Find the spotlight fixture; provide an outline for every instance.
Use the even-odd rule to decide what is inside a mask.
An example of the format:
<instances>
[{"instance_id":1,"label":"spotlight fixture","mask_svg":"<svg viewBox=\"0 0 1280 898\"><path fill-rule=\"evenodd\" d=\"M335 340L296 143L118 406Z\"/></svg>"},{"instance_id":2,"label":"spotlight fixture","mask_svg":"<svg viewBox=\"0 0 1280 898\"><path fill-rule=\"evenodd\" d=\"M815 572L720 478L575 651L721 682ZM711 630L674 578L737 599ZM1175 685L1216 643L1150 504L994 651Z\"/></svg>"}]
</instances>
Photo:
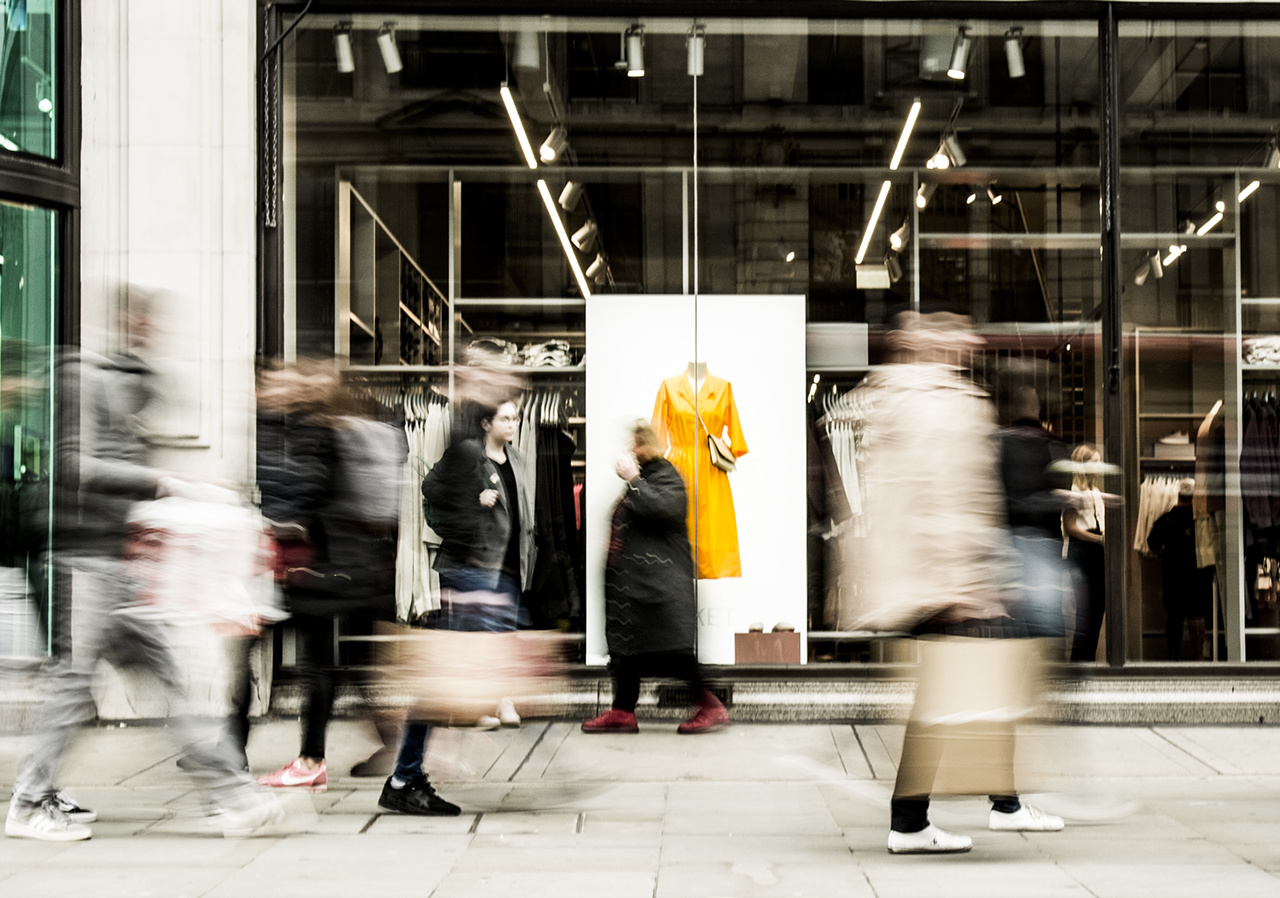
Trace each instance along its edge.
<instances>
[{"instance_id":1,"label":"spotlight fixture","mask_svg":"<svg viewBox=\"0 0 1280 898\"><path fill-rule=\"evenodd\" d=\"M699 77L703 75L704 67L705 41L705 29L701 26L695 26L686 39L687 61L687 72L690 77Z\"/></svg>"},{"instance_id":2,"label":"spotlight fixture","mask_svg":"<svg viewBox=\"0 0 1280 898\"><path fill-rule=\"evenodd\" d=\"M500 88L500 95L507 111L520 147L529 169L537 169L537 161L535 157L529 140L508 85L504 82Z\"/></svg>"},{"instance_id":3,"label":"spotlight fixture","mask_svg":"<svg viewBox=\"0 0 1280 898\"><path fill-rule=\"evenodd\" d=\"M895 283L903 278L904 272L902 265L897 253L891 252L885 256L884 264L891 283Z\"/></svg>"},{"instance_id":4,"label":"spotlight fixture","mask_svg":"<svg viewBox=\"0 0 1280 898\"><path fill-rule=\"evenodd\" d=\"M972 205L976 201L977 197L977 193L976 188L970 188L970 191L967 196L965 201L967 205Z\"/></svg>"},{"instance_id":5,"label":"spotlight fixture","mask_svg":"<svg viewBox=\"0 0 1280 898\"><path fill-rule=\"evenodd\" d=\"M930 182L922 182L918 189L915 202L918 209L925 209L937 187L936 183Z\"/></svg>"},{"instance_id":6,"label":"spotlight fixture","mask_svg":"<svg viewBox=\"0 0 1280 898\"><path fill-rule=\"evenodd\" d=\"M1184 234L1191 234L1196 230L1196 226L1193 220L1187 218L1180 221L1181 232Z\"/></svg>"},{"instance_id":7,"label":"spotlight fixture","mask_svg":"<svg viewBox=\"0 0 1280 898\"><path fill-rule=\"evenodd\" d=\"M960 146L957 135L952 131L943 138L942 147L951 164L957 168L967 165L967 157Z\"/></svg>"},{"instance_id":8,"label":"spotlight fixture","mask_svg":"<svg viewBox=\"0 0 1280 898\"><path fill-rule=\"evenodd\" d=\"M967 73L967 63L972 41L968 34L968 27L960 26L953 44L950 62L947 72L948 77L954 80L964 80Z\"/></svg>"},{"instance_id":9,"label":"spotlight fixture","mask_svg":"<svg viewBox=\"0 0 1280 898\"><path fill-rule=\"evenodd\" d=\"M578 284L583 298L591 297L591 292L578 260L570 245L569 239L545 180L539 179L537 183L537 187L572 271Z\"/></svg>"},{"instance_id":10,"label":"spotlight fixture","mask_svg":"<svg viewBox=\"0 0 1280 898\"><path fill-rule=\"evenodd\" d=\"M1260 181L1256 180L1251 182L1241 190L1238 196L1238 202L1242 202L1256 191L1260 185Z\"/></svg>"},{"instance_id":11,"label":"spotlight fixture","mask_svg":"<svg viewBox=\"0 0 1280 898\"><path fill-rule=\"evenodd\" d=\"M1215 214L1201 225L1196 231L1196 236L1202 236L1207 233L1215 227L1222 221L1225 211L1225 203L1219 200L1215 205Z\"/></svg>"},{"instance_id":12,"label":"spotlight fixture","mask_svg":"<svg viewBox=\"0 0 1280 898\"><path fill-rule=\"evenodd\" d=\"M784 262L791 263L795 261L796 255L795 251L788 251L784 258Z\"/></svg>"},{"instance_id":13,"label":"spotlight fixture","mask_svg":"<svg viewBox=\"0 0 1280 898\"><path fill-rule=\"evenodd\" d=\"M1003 198L1002 194L995 191L993 184L987 188L987 194L992 206L1002 203Z\"/></svg>"},{"instance_id":14,"label":"spotlight fixture","mask_svg":"<svg viewBox=\"0 0 1280 898\"><path fill-rule=\"evenodd\" d=\"M1264 163L1265 167L1273 169L1280 168L1280 146L1273 140L1269 147L1267 155Z\"/></svg>"},{"instance_id":15,"label":"spotlight fixture","mask_svg":"<svg viewBox=\"0 0 1280 898\"><path fill-rule=\"evenodd\" d=\"M562 126L556 126L542 144L539 151L539 156L544 163L550 164L556 162L567 146L567 130Z\"/></svg>"},{"instance_id":16,"label":"spotlight fixture","mask_svg":"<svg viewBox=\"0 0 1280 898\"><path fill-rule=\"evenodd\" d=\"M538 33L529 31L521 31L516 34L513 62L513 68L537 70L541 68L539 37Z\"/></svg>"},{"instance_id":17,"label":"spotlight fixture","mask_svg":"<svg viewBox=\"0 0 1280 898\"><path fill-rule=\"evenodd\" d=\"M1182 254L1186 252L1186 245L1170 245L1168 253L1160 264L1167 267ZM1158 251L1153 260L1158 261Z\"/></svg>"},{"instance_id":18,"label":"spotlight fixture","mask_svg":"<svg viewBox=\"0 0 1280 898\"><path fill-rule=\"evenodd\" d=\"M348 74L354 71L355 66L352 45L350 22L341 22L333 28L333 44L337 68L340 73Z\"/></svg>"},{"instance_id":19,"label":"spotlight fixture","mask_svg":"<svg viewBox=\"0 0 1280 898\"><path fill-rule=\"evenodd\" d=\"M51 100L47 95L47 92L42 90L40 98L37 103L37 107L41 113L51 113L53 108L53 104Z\"/></svg>"},{"instance_id":20,"label":"spotlight fixture","mask_svg":"<svg viewBox=\"0 0 1280 898\"><path fill-rule=\"evenodd\" d=\"M940 144L938 148L926 163L926 168L942 170L949 168L950 164L950 159L945 149L945 145Z\"/></svg>"},{"instance_id":21,"label":"spotlight fixture","mask_svg":"<svg viewBox=\"0 0 1280 898\"><path fill-rule=\"evenodd\" d=\"M1136 286L1143 286L1145 283L1151 270L1149 259L1143 259L1134 271L1133 282Z\"/></svg>"},{"instance_id":22,"label":"spotlight fixture","mask_svg":"<svg viewBox=\"0 0 1280 898\"><path fill-rule=\"evenodd\" d=\"M377 33L377 42L383 61L385 69L389 75L397 73L403 69L403 65L395 38L395 32L396 22L384 22Z\"/></svg>"},{"instance_id":23,"label":"spotlight fixture","mask_svg":"<svg viewBox=\"0 0 1280 898\"><path fill-rule=\"evenodd\" d=\"M561 208L568 212L573 211L577 206L580 200L583 190L582 184L577 182L567 181L559 196L558 201Z\"/></svg>"},{"instance_id":24,"label":"spotlight fixture","mask_svg":"<svg viewBox=\"0 0 1280 898\"><path fill-rule=\"evenodd\" d=\"M598 234L598 228L594 220L588 220L588 222L578 229L574 233L570 239L572 244L579 250L585 253L590 253L595 247Z\"/></svg>"},{"instance_id":25,"label":"spotlight fixture","mask_svg":"<svg viewBox=\"0 0 1280 898\"><path fill-rule=\"evenodd\" d=\"M889 238L889 242L892 249L896 251L902 250L906 244L910 234L910 227L908 222L904 220L900 227L891 234Z\"/></svg>"},{"instance_id":26,"label":"spotlight fixture","mask_svg":"<svg viewBox=\"0 0 1280 898\"><path fill-rule=\"evenodd\" d=\"M1159 251L1154 251L1148 261L1151 273L1154 278L1158 280L1162 278L1164 274L1163 265Z\"/></svg>"},{"instance_id":27,"label":"spotlight fixture","mask_svg":"<svg viewBox=\"0 0 1280 898\"><path fill-rule=\"evenodd\" d=\"M1025 63L1021 43L1023 32L1023 28L1015 26L1008 29L1004 36L1004 44L1008 71L1010 79L1018 79L1025 76Z\"/></svg>"},{"instance_id":28,"label":"spotlight fixture","mask_svg":"<svg viewBox=\"0 0 1280 898\"><path fill-rule=\"evenodd\" d=\"M621 49L622 57L614 66L619 70L625 72L628 77L638 78L645 75L643 48L643 26L637 24L630 27L622 34L622 45Z\"/></svg>"},{"instance_id":29,"label":"spotlight fixture","mask_svg":"<svg viewBox=\"0 0 1280 898\"><path fill-rule=\"evenodd\" d=\"M604 282L601 276L605 274L606 262L603 254L597 254L595 258L587 268L585 272L586 277L590 278L598 284Z\"/></svg>"},{"instance_id":30,"label":"spotlight fixture","mask_svg":"<svg viewBox=\"0 0 1280 898\"><path fill-rule=\"evenodd\" d=\"M883 182L858 251L855 257L855 264L860 265L863 261L871 238L873 234L886 201L891 187L891 182L887 180Z\"/></svg>"},{"instance_id":31,"label":"spotlight fixture","mask_svg":"<svg viewBox=\"0 0 1280 898\"><path fill-rule=\"evenodd\" d=\"M920 98L915 98L910 108L898 143L890 164L890 171L897 170L922 107Z\"/></svg>"}]
</instances>

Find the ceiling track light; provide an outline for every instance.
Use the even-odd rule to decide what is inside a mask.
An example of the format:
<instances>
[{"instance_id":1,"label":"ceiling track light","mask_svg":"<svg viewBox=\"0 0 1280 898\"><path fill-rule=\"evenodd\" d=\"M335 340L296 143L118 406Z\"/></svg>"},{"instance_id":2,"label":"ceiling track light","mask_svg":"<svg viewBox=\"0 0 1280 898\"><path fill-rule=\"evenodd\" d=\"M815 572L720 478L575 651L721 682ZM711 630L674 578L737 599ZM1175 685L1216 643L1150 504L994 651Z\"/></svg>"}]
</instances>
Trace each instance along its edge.
<instances>
[{"instance_id":1,"label":"ceiling track light","mask_svg":"<svg viewBox=\"0 0 1280 898\"><path fill-rule=\"evenodd\" d=\"M897 171L913 129L922 107L920 98L915 98L911 106L896 148L890 164L890 171Z\"/></svg>"},{"instance_id":2,"label":"ceiling track light","mask_svg":"<svg viewBox=\"0 0 1280 898\"><path fill-rule=\"evenodd\" d=\"M690 77L702 77L704 69L705 41L705 29L701 26L695 26L686 39L687 61L687 72Z\"/></svg>"},{"instance_id":3,"label":"ceiling track light","mask_svg":"<svg viewBox=\"0 0 1280 898\"><path fill-rule=\"evenodd\" d=\"M545 180L539 179L536 184L538 189L568 261L584 298L591 297L591 291L578 260L570 245L570 241Z\"/></svg>"},{"instance_id":4,"label":"ceiling track light","mask_svg":"<svg viewBox=\"0 0 1280 898\"><path fill-rule=\"evenodd\" d=\"M951 165L957 168L967 165L967 157L960 146L957 135L952 131L943 137L942 146L944 151Z\"/></svg>"},{"instance_id":5,"label":"ceiling track light","mask_svg":"<svg viewBox=\"0 0 1280 898\"><path fill-rule=\"evenodd\" d=\"M959 26L953 46L947 76L954 80L965 80L967 73L967 62L973 40L968 35L968 26Z\"/></svg>"},{"instance_id":6,"label":"ceiling track light","mask_svg":"<svg viewBox=\"0 0 1280 898\"><path fill-rule=\"evenodd\" d=\"M598 253L586 270L585 275L589 278L597 285L602 285L608 282L609 273L606 259L602 253Z\"/></svg>"},{"instance_id":7,"label":"ceiling track light","mask_svg":"<svg viewBox=\"0 0 1280 898\"><path fill-rule=\"evenodd\" d=\"M570 237L572 244L579 250L585 253L590 253L595 247L598 234L598 227L594 220L589 220Z\"/></svg>"},{"instance_id":8,"label":"ceiling track light","mask_svg":"<svg viewBox=\"0 0 1280 898\"><path fill-rule=\"evenodd\" d=\"M621 51L621 57L614 67L623 72L629 77L636 78L645 76L643 40L644 30L643 26L637 24L631 26L622 34Z\"/></svg>"},{"instance_id":9,"label":"ceiling track light","mask_svg":"<svg viewBox=\"0 0 1280 898\"><path fill-rule=\"evenodd\" d=\"M558 200L559 206L567 212L573 211L577 206L580 200L584 188L582 184L577 182L567 181L560 194Z\"/></svg>"},{"instance_id":10,"label":"ceiling track light","mask_svg":"<svg viewBox=\"0 0 1280 898\"><path fill-rule=\"evenodd\" d=\"M530 169L537 169L537 161L508 85L504 82L500 88L500 95L506 109L521 150Z\"/></svg>"},{"instance_id":11,"label":"ceiling track light","mask_svg":"<svg viewBox=\"0 0 1280 898\"><path fill-rule=\"evenodd\" d=\"M1023 28L1018 26L1008 28L1004 36L1004 43L1008 72L1010 79L1018 79L1025 76L1025 62L1022 49Z\"/></svg>"},{"instance_id":12,"label":"ceiling track light","mask_svg":"<svg viewBox=\"0 0 1280 898\"><path fill-rule=\"evenodd\" d=\"M1166 267L1188 250L1186 245L1170 245L1168 254L1164 258L1162 262L1158 259L1159 253L1157 252L1153 259L1153 263L1159 263L1161 265ZM1153 264L1153 270L1156 265Z\"/></svg>"},{"instance_id":13,"label":"ceiling track light","mask_svg":"<svg viewBox=\"0 0 1280 898\"><path fill-rule=\"evenodd\" d=\"M904 275L903 267L897 253L891 252L885 256L884 262L891 284L901 280Z\"/></svg>"},{"instance_id":14,"label":"ceiling track light","mask_svg":"<svg viewBox=\"0 0 1280 898\"><path fill-rule=\"evenodd\" d=\"M1280 168L1280 146L1273 140L1269 146L1268 152L1264 164L1266 168L1275 169Z\"/></svg>"},{"instance_id":15,"label":"ceiling track light","mask_svg":"<svg viewBox=\"0 0 1280 898\"><path fill-rule=\"evenodd\" d=\"M860 246L855 258L855 264L862 264L866 254L869 243L874 232L891 187L891 182L887 180L883 182Z\"/></svg>"},{"instance_id":16,"label":"ceiling track light","mask_svg":"<svg viewBox=\"0 0 1280 898\"><path fill-rule=\"evenodd\" d=\"M965 201L967 205L972 205L976 200L978 195L976 188L970 188L970 191L967 196Z\"/></svg>"},{"instance_id":17,"label":"ceiling track light","mask_svg":"<svg viewBox=\"0 0 1280 898\"><path fill-rule=\"evenodd\" d=\"M333 28L333 44L337 68L340 73L348 74L353 72L355 68L352 43L350 22L340 22Z\"/></svg>"},{"instance_id":18,"label":"ceiling track light","mask_svg":"<svg viewBox=\"0 0 1280 898\"><path fill-rule=\"evenodd\" d=\"M1133 283L1137 286L1143 286L1145 283L1151 270L1150 261L1144 258L1135 269L1133 277Z\"/></svg>"},{"instance_id":19,"label":"ceiling track light","mask_svg":"<svg viewBox=\"0 0 1280 898\"><path fill-rule=\"evenodd\" d=\"M937 187L936 183L930 182L922 182L918 189L915 201L918 209L925 209Z\"/></svg>"},{"instance_id":20,"label":"ceiling track light","mask_svg":"<svg viewBox=\"0 0 1280 898\"><path fill-rule=\"evenodd\" d=\"M539 33L530 31L522 31L516 33L513 63L513 68L518 69L537 70L541 69L541 49L539 45Z\"/></svg>"},{"instance_id":21,"label":"ceiling track light","mask_svg":"<svg viewBox=\"0 0 1280 898\"><path fill-rule=\"evenodd\" d=\"M908 221L904 220L900 227L891 234L889 238L890 247L895 251L900 251L905 247L910 235L910 226Z\"/></svg>"},{"instance_id":22,"label":"ceiling track light","mask_svg":"<svg viewBox=\"0 0 1280 898\"><path fill-rule=\"evenodd\" d=\"M555 126L541 146L538 154L543 162L549 164L556 162L567 146L567 130L562 126Z\"/></svg>"},{"instance_id":23,"label":"ceiling track light","mask_svg":"<svg viewBox=\"0 0 1280 898\"><path fill-rule=\"evenodd\" d=\"M1001 193L996 192L993 184L987 188L987 194L991 205L998 205L1003 201L1003 197Z\"/></svg>"},{"instance_id":24,"label":"ceiling track light","mask_svg":"<svg viewBox=\"0 0 1280 898\"><path fill-rule=\"evenodd\" d=\"M395 74L404 69L395 36L396 23L388 21L383 23L377 34L377 43L383 60L384 66L388 74Z\"/></svg>"},{"instance_id":25,"label":"ceiling track light","mask_svg":"<svg viewBox=\"0 0 1280 898\"><path fill-rule=\"evenodd\" d=\"M1148 261L1150 271L1153 277L1158 280L1162 278L1164 274L1163 265L1159 251L1154 251Z\"/></svg>"}]
</instances>

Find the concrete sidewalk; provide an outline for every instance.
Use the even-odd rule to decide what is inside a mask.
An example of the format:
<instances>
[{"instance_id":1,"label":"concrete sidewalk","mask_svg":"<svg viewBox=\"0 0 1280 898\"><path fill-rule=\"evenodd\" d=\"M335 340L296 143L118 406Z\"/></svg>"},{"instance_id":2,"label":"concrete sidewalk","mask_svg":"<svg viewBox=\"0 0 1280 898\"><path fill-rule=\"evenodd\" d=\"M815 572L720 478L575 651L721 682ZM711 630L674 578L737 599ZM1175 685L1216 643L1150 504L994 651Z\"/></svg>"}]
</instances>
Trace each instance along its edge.
<instances>
[{"instance_id":1,"label":"concrete sidewalk","mask_svg":"<svg viewBox=\"0 0 1280 898\"><path fill-rule=\"evenodd\" d=\"M986 831L987 801L977 798L937 800L932 817L938 825L974 836L973 852L954 856L891 856L885 851L889 799L902 735L901 726L740 724L720 733L681 738L671 722L643 722L641 735L584 735L572 723L540 722L489 734L449 731L433 748L430 766L441 793L465 809L459 818L413 818L379 813L376 802L383 781L345 775L374 745L359 723L343 720L331 726L328 793L287 795L287 823L256 838L229 842L207 832L189 781L175 766L176 752L163 725L86 730L63 775L64 785L101 815L92 841L62 845L0 838L0 896L54 898L129 896L236 898L347 896L689 898L765 896L1159 896L1165 898L1280 896L1280 728L1075 727L1027 728L1019 747L1020 782L1035 804L1069 819L1064 833L1006 834ZM255 771L264 772L294 757L298 725L289 721L259 724L249 747ZM0 778L7 792L22 739L0 739Z\"/></svg>"}]
</instances>

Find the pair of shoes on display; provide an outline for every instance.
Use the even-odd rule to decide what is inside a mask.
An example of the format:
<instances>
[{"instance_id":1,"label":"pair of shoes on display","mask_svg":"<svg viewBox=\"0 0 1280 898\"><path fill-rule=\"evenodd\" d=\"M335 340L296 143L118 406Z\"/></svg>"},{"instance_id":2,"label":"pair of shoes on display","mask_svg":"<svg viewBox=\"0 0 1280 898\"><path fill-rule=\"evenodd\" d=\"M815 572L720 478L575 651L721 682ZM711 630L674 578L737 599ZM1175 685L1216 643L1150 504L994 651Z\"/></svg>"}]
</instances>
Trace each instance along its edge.
<instances>
[{"instance_id":1,"label":"pair of shoes on display","mask_svg":"<svg viewBox=\"0 0 1280 898\"><path fill-rule=\"evenodd\" d=\"M1060 817L1048 814L1034 807L1024 804L1016 811L1005 813L994 810L990 812L989 829L993 831L1018 832L1055 832L1064 829L1064 820Z\"/></svg>"},{"instance_id":2,"label":"pair of shoes on display","mask_svg":"<svg viewBox=\"0 0 1280 898\"><path fill-rule=\"evenodd\" d=\"M262 786L274 788L296 788L316 792L327 791L327 766L323 760L316 769L308 769L302 765L300 758L271 773L259 777L256 782Z\"/></svg>"},{"instance_id":3,"label":"pair of shoes on display","mask_svg":"<svg viewBox=\"0 0 1280 898\"><path fill-rule=\"evenodd\" d=\"M425 776L421 774L406 782L400 789L393 786L394 777L388 778L384 786L378 801L379 807L398 813L425 816L456 816L460 814L461 808L438 795Z\"/></svg>"},{"instance_id":4,"label":"pair of shoes on display","mask_svg":"<svg viewBox=\"0 0 1280 898\"><path fill-rule=\"evenodd\" d=\"M281 822L285 816L284 810L273 795L255 794L249 799L234 805L216 807L209 817L210 823L226 838L248 838L264 828Z\"/></svg>"},{"instance_id":5,"label":"pair of shoes on display","mask_svg":"<svg viewBox=\"0 0 1280 898\"><path fill-rule=\"evenodd\" d=\"M66 842L88 840L92 835L92 828L82 823L77 823L61 810L57 797L51 798L33 806L16 798L11 799L5 825L5 836L10 837L55 842Z\"/></svg>"},{"instance_id":6,"label":"pair of shoes on display","mask_svg":"<svg viewBox=\"0 0 1280 898\"><path fill-rule=\"evenodd\" d=\"M598 717L581 724L581 730L586 733L638 733L639 729L634 712L623 711L616 709L609 709Z\"/></svg>"},{"instance_id":7,"label":"pair of shoes on display","mask_svg":"<svg viewBox=\"0 0 1280 898\"><path fill-rule=\"evenodd\" d=\"M931 853L956 853L969 851L972 847L972 839L967 836L949 833L929 823L924 829L917 832L907 833L891 830L889 834L887 846L889 852L896 854Z\"/></svg>"},{"instance_id":8,"label":"pair of shoes on display","mask_svg":"<svg viewBox=\"0 0 1280 898\"><path fill-rule=\"evenodd\" d=\"M710 691L704 693L701 706L695 714L676 729L679 734L698 734L716 731L728 726L730 721L726 708Z\"/></svg>"}]
</instances>

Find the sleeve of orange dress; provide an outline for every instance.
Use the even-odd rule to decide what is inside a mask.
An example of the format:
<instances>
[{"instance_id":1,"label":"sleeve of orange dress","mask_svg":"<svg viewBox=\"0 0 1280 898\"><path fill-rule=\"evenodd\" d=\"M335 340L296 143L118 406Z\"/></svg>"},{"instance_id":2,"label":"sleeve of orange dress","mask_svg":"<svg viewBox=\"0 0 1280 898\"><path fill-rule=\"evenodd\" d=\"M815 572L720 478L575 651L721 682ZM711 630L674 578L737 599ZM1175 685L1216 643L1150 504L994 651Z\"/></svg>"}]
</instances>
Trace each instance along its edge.
<instances>
[{"instance_id":1,"label":"sleeve of orange dress","mask_svg":"<svg viewBox=\"0 0 1280 898\"><path fill-rule=\"evenodd\" d=\"M655 401L651 422L665 453L669 447L668 424L670 413L670 406L665 381L659 385Z\"/></svg>"},{"instance_id":2,"label":"sleeve of orange dress","mask_svg":"<svg viewBox=\"0 0 1280 898\"><path fill-rule=\"evenodd\" d=\"M726 427L728 426L731 449L736 457L741 457L749 452L742 429L739 415L733 395L732 385L728 384L727 389Z\"/></svg>"}]
</instances>

